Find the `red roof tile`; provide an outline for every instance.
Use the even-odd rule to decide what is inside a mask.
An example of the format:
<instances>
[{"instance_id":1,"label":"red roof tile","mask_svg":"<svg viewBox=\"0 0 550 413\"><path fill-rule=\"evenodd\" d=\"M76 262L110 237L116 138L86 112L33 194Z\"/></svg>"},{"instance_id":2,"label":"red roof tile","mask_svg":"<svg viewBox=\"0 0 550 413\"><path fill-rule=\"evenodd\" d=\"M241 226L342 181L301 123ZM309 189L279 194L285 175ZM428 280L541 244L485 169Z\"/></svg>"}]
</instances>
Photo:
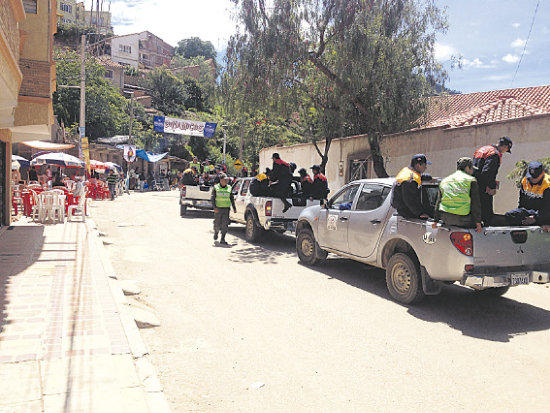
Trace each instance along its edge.
<instances>
[{"instance_id":1,"label":"red roof tile","mask_svg":"<svg viewBox=\"0 0 550 413\"><path fill-rule=\"evenodd\" d=\"M452 127L460 127L519 118L539 114L550 113L550 85L533 87L499 90L494 91L452 95L431 98L431 105L428 115L428 120L424 128L445 126Z\"/></svg>"}]
</instances>

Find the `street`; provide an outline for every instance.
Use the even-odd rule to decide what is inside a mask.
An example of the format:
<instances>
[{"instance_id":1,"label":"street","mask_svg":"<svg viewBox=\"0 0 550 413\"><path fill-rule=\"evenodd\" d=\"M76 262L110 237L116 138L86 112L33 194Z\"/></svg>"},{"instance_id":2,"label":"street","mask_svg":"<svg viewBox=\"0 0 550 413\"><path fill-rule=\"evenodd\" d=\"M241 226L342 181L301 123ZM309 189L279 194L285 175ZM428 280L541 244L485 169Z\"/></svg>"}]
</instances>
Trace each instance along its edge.
<instances>
[{"instance_id":1,"label":"street","mask_svg":"<svg viewBox=\"0 0 550 413\"><path fill-rule=\"evenodd\" d=\"M299 263L292 236L269 233L261 244L249 244L244 239L244 226L231 224L227 238L230 247L215 246L212 237L212 213L190 210L186 218L179 217L178 191L164 192L130 193L113 201L93 201L91 216L112 244L106 246L119 279L137 280L142 292L134 299L154 309L161 322L160 327L141 330L173 411L261 412L380 411L548 411L548 378L550 374L550 291L546 286L532 285L514 288L502 298L487 298L457 285L445 287L439 296L428 297L420 304L409 307L393 302L386 289L384 271L331 255L325 266L309 268Z\"/></svg>"}]
</instances>

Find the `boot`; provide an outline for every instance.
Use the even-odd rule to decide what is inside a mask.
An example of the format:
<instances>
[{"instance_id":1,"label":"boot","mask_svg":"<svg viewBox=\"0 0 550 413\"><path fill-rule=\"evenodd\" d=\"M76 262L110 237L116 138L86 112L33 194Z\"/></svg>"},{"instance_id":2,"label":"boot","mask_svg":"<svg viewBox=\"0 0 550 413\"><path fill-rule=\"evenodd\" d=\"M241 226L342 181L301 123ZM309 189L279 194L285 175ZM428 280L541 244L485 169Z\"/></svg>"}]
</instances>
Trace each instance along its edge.
<instances>
[{"instance_id":1,"label":"boot","mask_svg":"<svg viewBox=\"0 0 550 413\"><path fill-rule=\"evenodd\" d=\"M214 233L213 239L216 240L218 239L218 233L216 230Z\"/></svg>"},{"instance_id":2,"label":"boot","mask_svg":"<svg viewBox=\"0 0 550 413\"><path fill-rule=\"evenodd\" d=\"M225 234L222 234L222 236L220 242L221 245L228 245L228 244L225 239Z\"/></svg>"},{"instance_id":3,"label":"boot","mask_svg":"<svg viewBox=\"0 0 550 413\"><path fill-rule=\"evenodd\" d=\"M285 212L292 207L292 204L287 201L285 201L285 206L282 212L284 213Z\"/></svg>"}]
</instances>

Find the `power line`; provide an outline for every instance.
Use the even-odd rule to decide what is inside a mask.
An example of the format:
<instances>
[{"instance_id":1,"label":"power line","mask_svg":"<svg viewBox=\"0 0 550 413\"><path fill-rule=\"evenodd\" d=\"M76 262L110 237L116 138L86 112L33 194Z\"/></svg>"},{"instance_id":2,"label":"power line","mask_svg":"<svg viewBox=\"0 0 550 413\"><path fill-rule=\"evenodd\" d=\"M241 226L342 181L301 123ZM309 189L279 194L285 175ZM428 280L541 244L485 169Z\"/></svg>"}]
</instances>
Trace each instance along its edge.
<instances>
[{"instance_id":1,"label":"power line","mask_svg":"<svg viewBox=\"0 0 550 413\"><path fill-rule=\"evenodd\" d=\"M527 38L525 42L523 50L514 75L510 85L511 88L514 82L520 66L524 55L525 53L527 44L530 38L531 33L535 20L539 6L540 2L540 0L538 0L537 3L530 27Z\"/></svg>"}]
</instances>

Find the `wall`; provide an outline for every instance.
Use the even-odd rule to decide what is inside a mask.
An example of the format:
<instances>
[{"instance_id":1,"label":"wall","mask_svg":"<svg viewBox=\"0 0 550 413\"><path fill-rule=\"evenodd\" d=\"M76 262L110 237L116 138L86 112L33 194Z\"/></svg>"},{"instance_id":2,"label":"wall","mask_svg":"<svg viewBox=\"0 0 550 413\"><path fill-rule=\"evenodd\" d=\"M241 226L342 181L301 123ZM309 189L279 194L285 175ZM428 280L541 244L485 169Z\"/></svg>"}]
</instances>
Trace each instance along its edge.
<instances>
[{"instance_id":1,"label":"wall","mask_svg":"<svg viewBox=\"0 0 550 413\"><path fill-rule=\"evenodd\" d=\"M393 176L402 168L410 163L411 156L417 153L425 153L432 162L427 171L434 176L444 177L456 170L456 160L463 156L472 156L476 148L488 144L494 143L502 136L509 136L514 142L511 154L504 154L498 177L501 183L501 187L495 198L494 204L496 213L502 213L517 207L518 191L513 182L505 177L514 169L516 162L523 159L528 161L550 156L550 115L536 115L530 117L466 127L449 129L437 128L418 130L384 137L381 143L381 148L386 164L387 173ZM326 174L332 191L336 190L349 181L349 164L351 159L368 159L370 155L367 139L364 135L333 140L329 153L329 159L326 169ZM298 168L320 163L320 158L312 144L300 144L295 146L265 148L260 153L260 164L262 171L267 166L271 167L271 153L278 152L283 160L296 163ZM343 176L339 175L339 161L344 163ZM370 169L370 177L375 177ZM322 151L323 145L319 145Z\"/></svg>"},{"instance_id":2,"label":"wall","mask_svg":"<svg viewBox=\"0 0 550 413\"><path fill-rule=\"evenodd\" d=\"M118 63L122 64L126 64L138 68L139 46L139 34L133 34L131 35L116 37L111 40L111 60ZM119 50L120 45L129 46L131 47L131 53L123 52Z\"/></svg>"}]
</instances>

